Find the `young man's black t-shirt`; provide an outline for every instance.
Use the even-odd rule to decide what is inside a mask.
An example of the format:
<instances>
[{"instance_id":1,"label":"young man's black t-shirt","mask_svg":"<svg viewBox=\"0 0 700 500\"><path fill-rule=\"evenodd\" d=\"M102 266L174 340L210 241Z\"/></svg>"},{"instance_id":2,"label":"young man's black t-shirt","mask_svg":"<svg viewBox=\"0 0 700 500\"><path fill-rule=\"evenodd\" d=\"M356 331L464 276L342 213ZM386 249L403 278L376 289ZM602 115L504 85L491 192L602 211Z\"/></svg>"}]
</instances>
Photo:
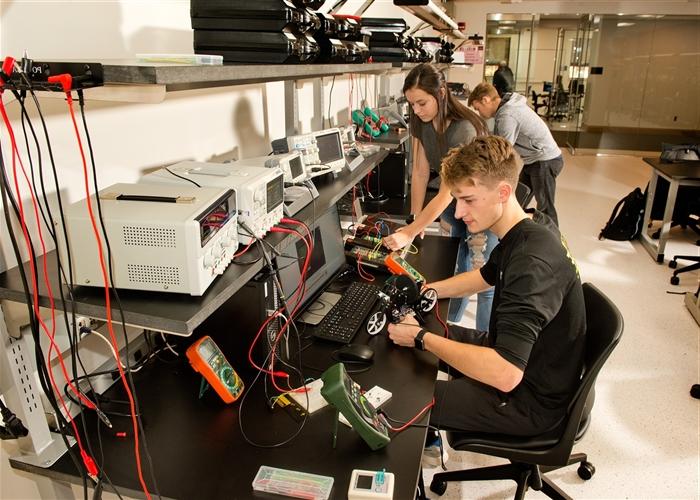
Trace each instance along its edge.
<instances>
[{"instance_id":1,"label":"young man's black t-shirt","mask_svg":"<svg viewBox=\"0 0 700 500\"><path fill-rule=\"evenodd\" d=\"M480 269L484 280L495 287L488 343L504 358L524 371L523 381L508 396L547 409L557 410L566 407L576 388L581 374L585 342L585 313L582 287L575 262L557 228L527 218L512 227L492 252L489 261Z\"/></svg>"}]
</instances>

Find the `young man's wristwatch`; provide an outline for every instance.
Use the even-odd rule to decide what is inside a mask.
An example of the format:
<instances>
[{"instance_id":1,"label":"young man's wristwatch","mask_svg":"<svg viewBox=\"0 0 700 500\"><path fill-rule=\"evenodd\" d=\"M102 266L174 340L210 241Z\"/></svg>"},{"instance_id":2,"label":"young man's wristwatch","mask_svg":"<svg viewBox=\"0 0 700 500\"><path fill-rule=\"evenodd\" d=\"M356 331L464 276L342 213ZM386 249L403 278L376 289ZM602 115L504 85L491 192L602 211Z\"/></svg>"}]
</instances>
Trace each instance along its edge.
<instances>
[{"instance_id":1,"label":"young man's wristwatch","mask_svg":"<svg viewBox=\"0 0 700 500\"><path fill-rule=\"evenodd\" d=\"M414 344L415 348L421 350L421 351L425 351L424 339L425 334L429 332L428 331L422 328L421 328L417 334L414 339Z\"/></svg>"}]
</instances>

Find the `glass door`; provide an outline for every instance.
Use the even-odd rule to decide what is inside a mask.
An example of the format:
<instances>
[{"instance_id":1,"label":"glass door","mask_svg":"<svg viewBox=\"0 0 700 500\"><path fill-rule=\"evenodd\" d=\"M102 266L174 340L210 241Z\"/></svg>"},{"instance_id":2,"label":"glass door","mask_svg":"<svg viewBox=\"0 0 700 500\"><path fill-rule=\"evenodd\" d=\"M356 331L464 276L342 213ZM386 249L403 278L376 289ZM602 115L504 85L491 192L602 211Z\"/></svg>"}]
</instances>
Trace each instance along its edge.
<instances>
[{"instance_id":1,"label":"glass door","mask_svg":"<svg viewBox=\"0 0 700 500\"><path fill-rule=\"evenodd\" d=\"M567 49L563 54L569 63L560 66L560 73L563 93L566 97L562 96L560 100L566 114L565 118L566 124L566 144L573 153L578 146L579 138L583 123L583 109L588 78L590 71L590 60L591 44L595 31L595 17L591 14L585 14L580 17L575 32L568 36L562 46Z\"/></svg>"}]
</instances>

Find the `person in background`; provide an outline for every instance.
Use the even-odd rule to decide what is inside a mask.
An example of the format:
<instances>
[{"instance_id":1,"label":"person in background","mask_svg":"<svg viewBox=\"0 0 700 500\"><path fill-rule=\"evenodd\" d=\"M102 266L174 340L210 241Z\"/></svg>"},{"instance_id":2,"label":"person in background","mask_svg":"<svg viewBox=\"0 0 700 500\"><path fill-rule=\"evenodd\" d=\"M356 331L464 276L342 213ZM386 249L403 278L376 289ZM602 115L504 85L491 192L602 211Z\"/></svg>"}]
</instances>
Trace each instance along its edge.
<instances>
[{"instance_id":1,"label":"person in background","mask_svg":"<svg viewBox=\"0 0 700 500\"><path fill-rule=\"evenodd\" d=\"M476 137L488 134L487 126L479 116L457 101L448 90L444 74L430 64L420 64L410 71L404 82L403 93L410 105L410 127L413 143L413 159L411 189L411 215L407 225L384 239L384 243L390 250L398 250L410 244L416 236L421 235L426 227L438 217L451 227L451 236L460 238L456 269L458 273L480 267L487 260L491 250L498 242L492 232L469 233L461 220L455 219L454 212L455 203L448 189L441 184L437 195L423 208L431 172L438 174L441 160L450 148L470 142ZM493 290L486 290L478 295L476 329L484 331L488 329ZM459 322L468 303L468 296L449 301L448 321Z\"/></svg>"},{"instance_id":2,"label":"person in background","mask_svg":"<svg viewBox=\"0 0 700 500\"><path fill-rule=\"evenodd\" d=\"M557 145L546 123L527 105L527 101L522 95L515 93L508 93L500 97L495 87L487 83L481 83L469 94L468 103L485 119L495 117L494 134L505 138L512 144L523 160L524 166L519 179L530 188L536 200L538 209L550 217L555 224L559 224L555 204L556 178L563 169L563 160L561 150Z\"/></svg>"},{"instance_id":3,"label":"person in background","mask_svg":"<svg viewBox=\"0 0 700 500\"><path fill-rule=\"evenodd\" d=\"M500 61L498 67L493 76L492 82L498 93L501 98L504 94L514 92L515 88L515 82L513 73L505 61Z\"/></svg>"},{"instance_id":4,"label":"person in background","mask_svg":"<svg viewBox=\"0 0 700 500\"><path fill-rule=\"evenodd\" d=\"M452 150L443 161L441 175L456 201L456 217L461 218L472 232L493 231L500 239L489 260L482 268L425 285L436 290L440 298L468 295L494 286L495 294L488 334L450 324L449 337L423 329L412 315L388 327L389 338L398 345L429 351L439 358L442 368L450 370L451 379L436 381L435 404L430 417L430 426L455 430L527 436L540 434L556 426L564 416L578 384L584 358L586 319L582 286L577 265L558 229L546 216L535 212L531 218L520 206L515 195L521 160L511 144L500 136L477 137L469 144ZM440 458L437 433L432 432L426 441L424 464L436 465Z\"/></svg>"}]
</instances>

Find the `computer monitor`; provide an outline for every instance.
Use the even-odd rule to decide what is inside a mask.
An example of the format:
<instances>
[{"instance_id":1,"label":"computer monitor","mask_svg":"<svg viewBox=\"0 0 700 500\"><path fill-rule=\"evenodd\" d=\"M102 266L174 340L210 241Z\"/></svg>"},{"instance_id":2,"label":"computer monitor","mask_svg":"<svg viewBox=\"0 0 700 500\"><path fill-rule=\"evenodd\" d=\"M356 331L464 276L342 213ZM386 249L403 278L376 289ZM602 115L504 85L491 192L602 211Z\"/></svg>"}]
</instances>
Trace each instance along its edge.
<instances>
[{"instance_id":1,"label":"computer monitor","mask_svg":"<svg viewBox=\"0 0 700 500\"><path fill-rule=\"evenodd\" d=\"M316 139L319 160L322 165L327 165L334 170L338 171L343 168L345 161L343 145L340 130L336 128L332 128L313 133Z\"/></svg>"},{"instance_id":2,"label":"computer monitor","mask_svg":"<svg viewBox=\"0 0 700 500\"><path fill-rule=\"evenodd\" d=\"M306 293L301 307L315 297L336 274L342 269L346 262L339 216L335 204L325 212L317 221L312 231L314 238L314 249L312 253L306 280ZM290 245L277 259L281 284L285 295L288 299L292 296L299 285L301 273L307 252L306 245L301 241L297 241L295 245ZM297 304L289 304L291 308Z\"/></svg>"}]
</instances>

